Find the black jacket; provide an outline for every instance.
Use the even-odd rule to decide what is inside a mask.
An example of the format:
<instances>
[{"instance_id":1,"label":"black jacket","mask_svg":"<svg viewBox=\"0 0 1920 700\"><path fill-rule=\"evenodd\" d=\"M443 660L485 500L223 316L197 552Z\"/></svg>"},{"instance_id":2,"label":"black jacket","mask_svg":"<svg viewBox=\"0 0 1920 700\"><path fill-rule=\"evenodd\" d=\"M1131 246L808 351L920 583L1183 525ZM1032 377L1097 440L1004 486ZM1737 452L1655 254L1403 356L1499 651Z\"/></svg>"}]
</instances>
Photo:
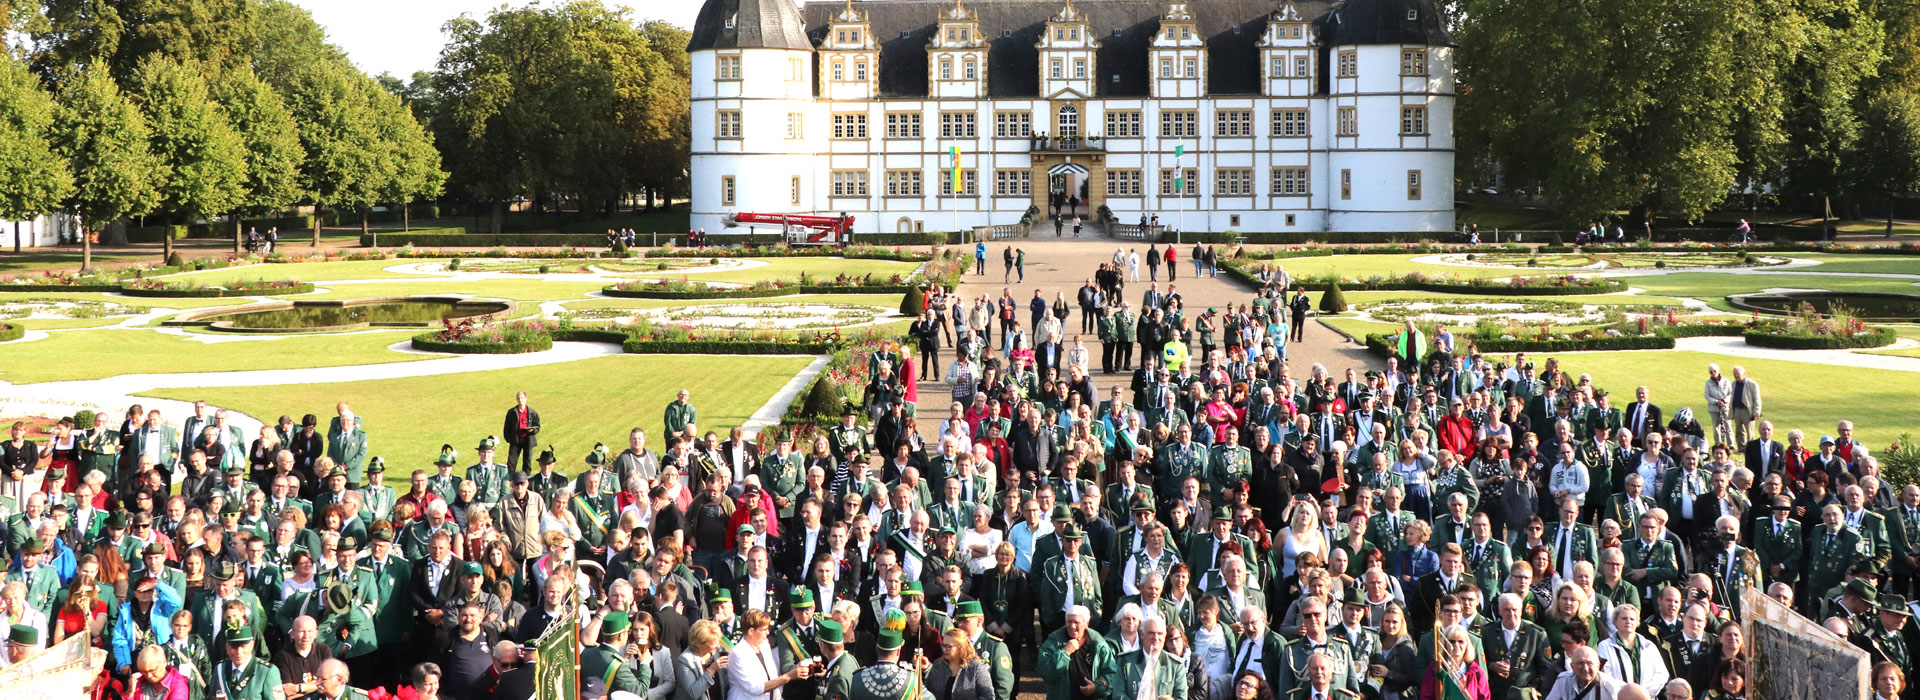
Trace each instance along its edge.
<instances>
[{"instance_id":1,"label":"black jacket","mask_svg":"<svg viewBox=\"0 0 1920 700\"><path fill-rule=\"evenodd\" d=\"M1014 423L1008 442L1012 446L1014 466L1024 472L1031 472L1045 470L1050 471L1055 462L1056 447L1052 430L1042 424L1039 430L1032 430L1027 422Z\"/></svg>"},{"instance_id":2,"label":"black jacket","mask_svg":"<svg viewBox=\"0 0 1920 700\"><path fill-rule=\"evenodd\" d=\"M909 327L909 334L918 340L921 350L936 350L940 349L941 332L938 324L932 321L915 320Z\"/></svg>"},{"instance_id":3,"label":"black jacket","mask_svg":"<svg viewBox=\"0 0 1920 700\"><path fill-rule=\"evenodd\" d=\"M528 406L526 410L528 414L528 434L522 437L519 431L519 422L514 415L518 405L507 411L503 420L501 435L503 440L509 443L524 440L523 447L531 447L537 445L537 435L541 427L539 415L537 411Z\"/></svg>"}]
</instances>

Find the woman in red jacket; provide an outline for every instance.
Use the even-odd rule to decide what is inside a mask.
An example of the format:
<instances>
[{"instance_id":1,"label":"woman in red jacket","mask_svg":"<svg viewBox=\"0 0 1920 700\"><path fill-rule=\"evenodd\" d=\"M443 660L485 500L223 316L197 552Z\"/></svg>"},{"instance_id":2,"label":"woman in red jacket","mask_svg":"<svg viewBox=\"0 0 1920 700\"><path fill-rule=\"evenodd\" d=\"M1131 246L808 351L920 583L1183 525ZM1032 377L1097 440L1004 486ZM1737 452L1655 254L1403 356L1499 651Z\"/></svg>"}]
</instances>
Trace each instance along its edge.
<instances>
[{"instance_id":1,"label":"woman in red jacket","mask_svg":"<svg viewBox=\"0 0 1920 700\"><path fill-rule=\"evenodd\" d=\"M1477 428L1470 417L1465 414L1463 401L1457 397L1452 399L1450 414L1441 418L1436 428L1438 434L1437 439L1441 448L1460 456L1473 455L1477 434Z\"/></svg>"}]
</instances>

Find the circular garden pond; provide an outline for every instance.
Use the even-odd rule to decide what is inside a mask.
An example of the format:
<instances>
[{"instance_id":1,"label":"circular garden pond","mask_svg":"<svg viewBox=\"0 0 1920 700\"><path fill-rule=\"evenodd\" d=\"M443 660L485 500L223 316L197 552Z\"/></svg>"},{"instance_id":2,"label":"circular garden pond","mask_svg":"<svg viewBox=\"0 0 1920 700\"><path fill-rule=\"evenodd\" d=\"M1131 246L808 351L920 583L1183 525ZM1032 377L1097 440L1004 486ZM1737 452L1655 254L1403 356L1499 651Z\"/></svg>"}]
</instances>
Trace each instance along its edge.
<instances>
[{"instance_id":1,"label":"circular garden pond","mask_svg":"<svg viewBox=\"0 0 1920 700\"><path fill-rule=\"evenodd\" d=\"M261 333L326 331L370 327L432 327L444 320L507 313L515 307L510 301L477 301L451 297L408 297L338 301L276 301L209 310L203 313L185 314L165 325L203 326L219 330Z\"/></svg>"},{"instance_id":2,"label":"circular garden pond","mask_svg":"<svg viewBox=\"0 0 1920 700\"><path fill-rule=\"evenodd\" d=\"M1815 313L1829 315L1839 311L1869 322L1897 322L1920 321L1920 295L1857 292L1851 293L1820 291L1786 291L1780 292L1734 295L1727 300L1737 308L1771 314L1797 314L1805 304Z\"/></svg>"}]
</instances>

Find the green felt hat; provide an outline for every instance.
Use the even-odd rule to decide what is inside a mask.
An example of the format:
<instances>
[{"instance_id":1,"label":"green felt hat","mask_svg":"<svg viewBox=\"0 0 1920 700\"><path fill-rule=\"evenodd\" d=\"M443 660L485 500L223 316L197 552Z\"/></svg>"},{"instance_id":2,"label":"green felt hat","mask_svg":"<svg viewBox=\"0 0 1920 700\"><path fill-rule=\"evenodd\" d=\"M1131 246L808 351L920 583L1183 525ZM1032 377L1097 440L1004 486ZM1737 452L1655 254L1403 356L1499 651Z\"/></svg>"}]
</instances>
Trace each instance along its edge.
<instances>
[{"instance_id":1,"label":"green felt hat","mask_svg":"<svg viewBox=\"0 0 1920 700\"><path fill-rule=\"evenodd\" d=\"M1215 520L1230 520L1232 517L1230 509L1226 506L1222 505L1213 507L1211 514L1211 518Z\"/></svg>"},{"instance_id":2,"label":"green felt hat","mask_svg":"<svg viewBox=\"0 0 1920 700\"><path fill-rule=\"evenodd\" d=\"M596 443L585 459L585 463L590 466L601 466L609 463L609 455L607 447L602 443Z\"/></svg>"},{"instance_id":3,"label":"green felt hat","mask_svg":"<svg viewBox=\"0 0 1920 700\"><path fill-rule=\"evenodd\" d=\"M436 466L450 466L456 463L458 456L457 451L449 444L443 444L440 453L434 462Z\"/></svg>"},{"instance_id":4,"label":"green felt hat","mask_svg":"<svg viewBox=\"0 0 1920 700\"><path fill-rule=\"evenodd\" d=\"M386 542L390 543L393 542L395 533L391 527L375 527L370 534L371 541Z\"/></svg>"},{"instance_id":5,"label":"green felt hat","mask_svg":"<svg viewBox=\"0 0 1920 700\"><path fill-rule=\"evenodd\" d=\"M336 551L340 553L358 552L360 548L358 540L350 536L338 539Z\"/></svg>"},{"instance_id":6,"label":"green felt hat","mask_svg":"<svg viewBox=\"0 0 1920 700\"><path fill-rule=\"evenodd\" d=\"M335 466L325 477L329 479L337 477L345 479L349 476L345 468L340 466Z\"/></svg>"},{"instance_id":7,"label":"green felt hat","mask_svg":"<svg viewBox=\"0 0 1920 700\"><path fill-rule=\"evenodd\" d=\"M959 619L963 619L983 616L982 605L976 600L965 600L957 603L955 607L955 618Z\"/></svg>"},{"instance_id":8,"label":"green felt hat","mask_svg":"<svg viewBox=\"0 0 1920 700\"><path fill-rule=\"evenodd\" d=\"M602 640L610 639L627 631L631 625L628 615L622 611L610 612L602 621L599 634Z\"/></svg>"},{"instance_id":9,"label":"green felt hat","mask_svg":"<svg viewBox=\"0 0 1920 700\"><path fill-rule=\"evenodd\" d=\"M352 606L352 592L346 584L337 582L327 587L325 600L327 608L332 614L342 614L348 612Z\"/></svg>"},{"instance_id":10,"label":"green felt hat","mask_svg":"<svg viewBox=\"0 0 1920 700\"><path fill-rule=\"evenodd\" d=\"M903 586L902 597L919 596L924 596L924 588L922 582L918 581L910 581Z\"/></svg>"},{"instance_id":11,"label":"green felt hat","mask_svg":"<svg viewBox=\"0 0 1920 700\"><path fill-rule=\"evenodd\" d=\"M232 579L239 575L238 570L231 561L222 561L208 573L215 579L223 581Z\"/></svg>"},{"instance_id":12,"label":"green felt hat","mask_svg":"<svg viewBox=\"0 0 1920 700\"><path fill-rule=\"evenodd\" d=\"M245 467L239 464L232 464L223 467L222 472L223 474L232 476L245 474Z\"/></svg>"},{"instance_id":13,"label":"green felt hat","mask_svg":"<svg viewBox=\"0 0 1920 700\"><path fill-rule=\"evenodd\" d=\"M709 596L709 603L717 603L722 602L731 603L732 601L730 590L723 588L718 588Z\"/></svg>"},{"instance_id":14,"label":"green felt hat","mask_svg":"<svg viewBox=\"0 0 1920 700\"><path fill-rule=\"evenodd\" d=\"M1058 529L1059 539L1064 540L1084 539L1084 533L1078 524L1069 522L1062 526Z\"/></svg>"},{"instance_id":15,"label":"green felt hat","mask_svg":"<svg viewBox=\"0 0 1920 700\"><path fill-rule=\"evenodd\" d=\"M9 642L20 645L29 646L36 646L39 642L39 630L31 625L21 624L15 624L10 628L9 637Z\"/></svg>"},{"instance_id":16,"label":"green felt hat","mask_svg":"<svg viewBox=\"0 0 1920 700\"><path fill-rule=\"evenodd\" d=\"M244 624L238 619L229 619L224 635L224 641L230 645L238 645L254 641L253 631L250 626Z\"/></svg>"},{"instance_id":17,"label":"green felt hat","mask_svg":"<svg viewBox=\"0 0 1920 700\"><path fill-rule=\"evenodd\" d=\"M794 609L812 609L815 605L815 597L812 591L806 588L801 588L790 593L790 607Z\"/></svg>"},{"instance_id":18,"label":"green felt hat","mask_svg":"<svg viewBox=\"0 0 1920 700\"><path fill-rule=\"evenodd\" d=\"M476 448L477 451L495 450L498 443L497 438L493 436L489 436L480 440Z\"/></svg>"},{"instance_id":19,"label":"green felt hat","mask_svg":"<svg viewBox=\"0 0 1920 700\"><path fill-rule=\"evenodd\" d=\"M1066 505L1057 505L1052 509L1050 520L1054 522L1062 522L1072 520L1071 510Z\"/></svg>"},{"instance_id":20,"label":"green felt hat","mask_svg":"<svg viewBox=\"0 0 1920 700\"><path fill-rule=\"evenodd\" d=\"M900 631L888 629L882 629L875 637L875 647L881 651L893 651L901 649L904 645L904 639Z\"/></svg>"},{"instance_id":21,"label":"green felt hat","mask_svg":"<svg viewBox=\"0 0 1920 700\"><path fill-rule=\"evenodd\" d=\"M44 541L37 537L32 537L24 545L24 551L29 554L41 554L47 552L47 545Z\"/></svg>"},{"instance_id":22,"label":"green felt hat","mask_svg":"<svg viewBox=\"0 0 1920 700\"><path fill-rule=\"evenodd\" d=\"M227 501L222 504L220 512L220 516L238 515L242 512L238 503L233 501Z\"/></svg>"},{"instance_id":23,"label":"green felt hat","mask_svg":"<svg viewBox=\"0 0 1920 700\"><path fill-rule=\"evenodd\" d=\"M1878 591L1866 581L1857 578L1847 582L1844 588L1844 592L1855 596L1868 603L1878 603Z\"/></svg>"},{"instance_id":24,"label":"green felt hat","mask_svg":"<svg viewBox=\"0 0 1920 700\"><path fill-rule=\"evenodd\" d=\"M378 456L373 456L369 462L365 470L369 473L384 473L387 469L383 458Z\"/></svg>"},{"instance_id":25,"label":"green felt hat","mask_svg":"<svg viewBox=\"0 0 1920 700\"><path fill-rule=\"evenodd\" d=\"M108 516L106 524L109 529L125 529L128 525L128 514L123 510L115 510Z\"/></svg>"},{"instance_id":26,"label":"green felt hat","mask_svg":"<svg viewBox=\"0 0 1920 700\"><path fill-rule=\"evenodd\" d=\"M840 624L832 620L821 620L816 627L816 635L817 641L838 645L844 643L844 636L843 629Z\"/></svg>"},{"instance_id":27,"label":"green felt hat","mask_svg":"<svg viewBox=\"0 0 1920 700\"><path fill-rule=\"evenodd\" d=\"M165 545L159 542L150 543L143 552L148 555L158 554L163 555L167 554Z\"/></svg>"},{"instance_id":28,"label":"green felt hat","mask_svg":"<svg viewBox=\"0 0 1920 700\"><path fill-rule=\"evenodd\" d=\"M553 446L550 445L542 451L538 457L538 464L550 464L557 463L558 460Z\"/></svg>"}]
</instances>

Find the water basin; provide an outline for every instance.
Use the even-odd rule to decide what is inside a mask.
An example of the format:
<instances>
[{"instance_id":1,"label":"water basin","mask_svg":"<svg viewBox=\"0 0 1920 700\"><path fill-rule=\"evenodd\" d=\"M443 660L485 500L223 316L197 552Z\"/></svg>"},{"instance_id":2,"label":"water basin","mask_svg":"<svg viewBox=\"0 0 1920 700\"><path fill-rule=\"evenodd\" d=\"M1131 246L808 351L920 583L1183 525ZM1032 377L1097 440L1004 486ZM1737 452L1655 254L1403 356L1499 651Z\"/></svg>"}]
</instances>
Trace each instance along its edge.
<instances>
[{"instance_id":1,"label":"water basin","mask_svg":"<svg viewBox=\"0 0 1920 700\"><path fill-rule=\"evenodd\" d=\"M1862 320L1870 322L1904 322L1920 320L1920 295L1863 292L1851 293L1816 291L1788 291L1786 292L1746 294L1729 297L1729 302L1737 308L1772 314L1791 314L1796 312L1803 303L1810 304L1816 313L1829 314L1842 307Z\"/></svg>"},{"instance_id":2,"label":"water basin","mask_svg":"<svg viewBox=\"0 0 1920 700\"><path fill-rule=\"evenodd\" d=\"M262 333L323 331L370 327L436 327L444 320L508 313L515 307L511 302L470 300L454 297L407 297L340 301L273 301L236 307L211 309L204 313L186 314L166 324L204 326L219 330Z\"/></svg>"}]
</instances>

